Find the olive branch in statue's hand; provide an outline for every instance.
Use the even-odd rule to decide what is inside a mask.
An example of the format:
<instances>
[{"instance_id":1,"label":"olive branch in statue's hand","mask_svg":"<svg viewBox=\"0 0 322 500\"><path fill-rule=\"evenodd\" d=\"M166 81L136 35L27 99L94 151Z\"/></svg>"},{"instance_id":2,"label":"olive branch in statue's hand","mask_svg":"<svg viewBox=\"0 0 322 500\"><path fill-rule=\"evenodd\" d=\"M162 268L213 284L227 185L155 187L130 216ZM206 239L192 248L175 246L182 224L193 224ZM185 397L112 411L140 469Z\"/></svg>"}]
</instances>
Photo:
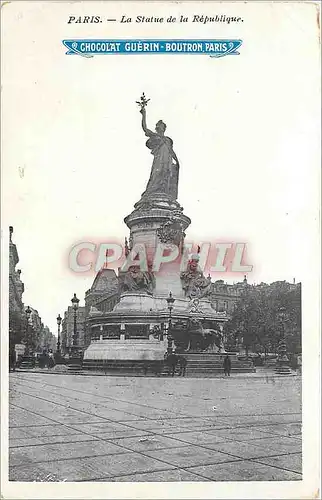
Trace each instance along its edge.
<instances>
[{"instance_id":1,"label":"olive branch in statue's hand","mask_svg":"<svg viewBox=\"0 0 322 500\"><path fill-rule=\"evenodd\" d=\"M151 99L147 99L143 91L142 97L141 95L140 101L136 101L140 108L140 113L144 114L145 112L145 108L150 100Z\"/></svg>"}]
</instances>

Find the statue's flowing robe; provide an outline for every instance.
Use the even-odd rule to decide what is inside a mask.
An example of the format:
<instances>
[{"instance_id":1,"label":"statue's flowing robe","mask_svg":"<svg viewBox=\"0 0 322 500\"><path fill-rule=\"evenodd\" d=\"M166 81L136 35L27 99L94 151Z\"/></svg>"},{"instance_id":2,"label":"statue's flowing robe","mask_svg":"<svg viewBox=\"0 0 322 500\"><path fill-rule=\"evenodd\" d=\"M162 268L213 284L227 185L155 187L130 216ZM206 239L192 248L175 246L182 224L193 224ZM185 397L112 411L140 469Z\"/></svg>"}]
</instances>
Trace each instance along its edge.
<instances>
[{"instance_id":1,"label":"statue's flowing robe","mask_svg":"<svg viewBox=\"0 0 322 500\"><path fill-rule=\"evenodd\" d=\"M145 145L151 150L151 153L154 157L149 180L145 191L142 196L147 196L157 193L166 194L172 199L177 200L178 182L178 166L173 163L173 142L171 138L154 133L147 133L149 138Z\"/></svg>"}]
</instances>

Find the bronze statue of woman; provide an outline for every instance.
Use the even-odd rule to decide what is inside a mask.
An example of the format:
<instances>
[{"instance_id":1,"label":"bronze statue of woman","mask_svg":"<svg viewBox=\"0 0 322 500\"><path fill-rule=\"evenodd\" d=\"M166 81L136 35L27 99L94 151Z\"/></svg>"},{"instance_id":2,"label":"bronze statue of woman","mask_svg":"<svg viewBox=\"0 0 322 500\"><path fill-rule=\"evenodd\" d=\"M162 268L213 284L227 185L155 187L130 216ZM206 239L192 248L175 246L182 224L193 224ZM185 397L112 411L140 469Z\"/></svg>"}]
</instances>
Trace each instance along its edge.
<instances>
[{"instance_id":1,"label":"bronze statue of woman","mask_svg":"<svg viewBox=\"0 0 322 500\"><path fill-rule=\"evenodd\" d=\"M142 197L157 194L162 194L166 195L172 200L177 200L178 191L179 161L173 149L173 140L165 135L166 126L161 119L155 126L155 133L147 128L146 119L146 104L141 104L142 126L145 135L150 138L147 140L146 145L151 151L151 153L154 157L149 180L145 191L142 195Z\"/></svg>"}]
</instances>

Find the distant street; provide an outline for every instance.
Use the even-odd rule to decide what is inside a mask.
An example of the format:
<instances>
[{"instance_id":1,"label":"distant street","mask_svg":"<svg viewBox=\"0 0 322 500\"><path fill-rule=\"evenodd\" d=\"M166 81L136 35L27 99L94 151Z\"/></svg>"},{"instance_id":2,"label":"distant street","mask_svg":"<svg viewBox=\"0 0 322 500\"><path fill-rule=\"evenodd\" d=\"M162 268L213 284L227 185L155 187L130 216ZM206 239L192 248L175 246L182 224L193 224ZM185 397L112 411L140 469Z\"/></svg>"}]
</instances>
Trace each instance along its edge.
<instances>
[{"instance_id":1,"label":"distant street","mask_svg":"<svg viewBox=\"0 0 322 500\"><path fill-rule=\"evenodd\" d=\"M299 377L247 377L204 379L85 376L18 372L10 374L10 480L19 481L224 481L253 480L301 480L301 414L300 399L301 381Z\"/></svg>"}]
</instances>

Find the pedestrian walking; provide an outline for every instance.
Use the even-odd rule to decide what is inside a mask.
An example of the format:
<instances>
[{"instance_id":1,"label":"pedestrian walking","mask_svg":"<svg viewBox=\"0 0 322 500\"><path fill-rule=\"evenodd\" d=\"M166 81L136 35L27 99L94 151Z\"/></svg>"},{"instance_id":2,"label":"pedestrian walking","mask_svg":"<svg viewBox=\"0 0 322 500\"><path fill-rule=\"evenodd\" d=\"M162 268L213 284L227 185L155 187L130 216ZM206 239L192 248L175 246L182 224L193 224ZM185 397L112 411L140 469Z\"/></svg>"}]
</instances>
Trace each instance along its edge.
<instances>
[{"instance_id":1,"label":"pedestrian walking","mask_svg":"<svg viewBox=\"0 0 322 500\"><path fill-rule=\"evenodd\" d=\"M224 372L225 376L230 376L231 368L231 361L228 355L226 355L224 359L223 364Z\"/></svg>"},{"instance_id":2,"label":"pedestrian walking","mask_svg":"<svg viewBox=\"0 0 322 500\"><path fill-rule=\"evenodd\" d=\"M9 370L15 371L16 365L16 352L14 348L12 349L11 347L9 357Z\"/></svg>"},{"instance_id":3,"label":"pedestrian walking","mask_svg":"<svg viewBox=\"0 0 322 500\"><path fill-rule=\"evenodd\" d=\"M46 352L44 349L43 351L39 357L39 368L45 368L47 359L45 358L47 357Z\"/></svg>"},{"instance_id":4,"label":"pedestrian walking","mask_svg":"<svg viewBox=\"0 0 322 500\"><path fill-rule=\"evenodd\" d=\"M179 356L178 362L179 366L179 376L183 376L184 377L186 373L187 360L186 359L184 356Z\"/></svg>"},{"instance_id":5,"label":"pedestrian walking","mask_svg":"<svg viewBox=\"0 0 322 500\"><path fill-rule=\"evenodd\" d=\"M175 373L175 369L177 364L178 358L178 357L175 353L171 352L167 357L166 362L169 368L169 373L167 373L173 377Z\"/></svg>"},{"instance_id":6,"label":"pedestrian walking","mask_svg":"<svg viewBox=\"0 0 322 500\"><path fill-rule=\"evenodd\" d=\"M48 354L48 368L53 368L55 365L54 355L51 349L50 350Z\"/></svg>"}]
</instances>

